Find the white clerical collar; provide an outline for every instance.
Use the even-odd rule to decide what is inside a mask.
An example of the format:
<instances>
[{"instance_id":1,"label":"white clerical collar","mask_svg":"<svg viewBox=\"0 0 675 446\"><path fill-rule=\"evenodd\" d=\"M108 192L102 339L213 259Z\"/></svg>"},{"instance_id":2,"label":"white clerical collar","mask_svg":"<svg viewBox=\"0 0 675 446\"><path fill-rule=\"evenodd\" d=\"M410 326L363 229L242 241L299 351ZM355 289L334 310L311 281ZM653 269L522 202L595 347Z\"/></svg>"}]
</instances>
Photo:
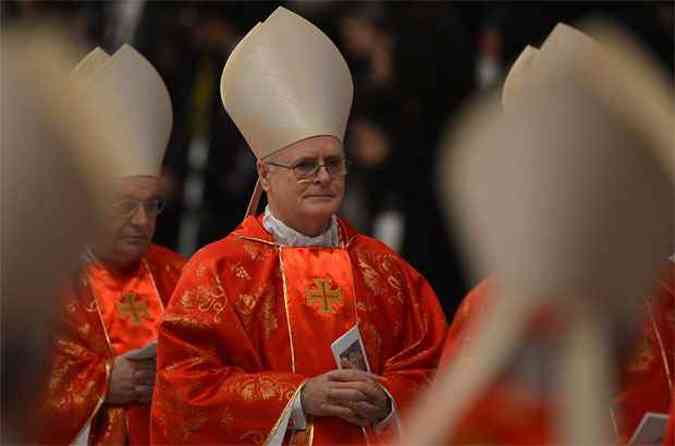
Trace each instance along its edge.
<instances>
[{"instance_id":1,"label":"white clerical collar","mask_svg":"<svg viewBox=\"0 0 675 446\"><path fill-rule=\"evenodd\" d=\"M308 247L312 246L325 247L337 247L339 244L339 236L337 220L334 214L331 218L331 222L329 228L321 234L315 237L307 236L291 228L280 220L273 216L269 207L270 206L266 206L263 220L263 225L266 230L272 234L275 241L282 245L294 247Z\"/></svg>"}]
</instances>

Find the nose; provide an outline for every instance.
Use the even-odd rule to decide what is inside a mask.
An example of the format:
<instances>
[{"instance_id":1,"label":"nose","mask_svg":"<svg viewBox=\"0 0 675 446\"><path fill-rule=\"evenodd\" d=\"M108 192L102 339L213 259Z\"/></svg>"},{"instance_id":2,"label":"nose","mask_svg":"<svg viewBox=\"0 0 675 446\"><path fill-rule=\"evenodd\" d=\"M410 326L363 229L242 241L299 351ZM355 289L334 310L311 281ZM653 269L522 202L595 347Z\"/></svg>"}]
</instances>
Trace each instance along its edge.
<instances>
[{"instance_id":1,"label":"nose","mask_svg":"<svg viewBox=\"0 0 675 446\"><path fill-rule=\"evenodd\" d=\"M149 221L149 217L145 207L141 202L136 208L132 214L131 219L131 223L135 225L142 226L146 225Z\"/></svg>"},{"instance_id":2,"label":"nose","mask_svg":"<svg viewBox=\"0 0 675 446\"><path fill-rule=\"evenodd\" d=\"M315 181L319 183L325 184L331 181L332 178L324 164L321 164L319 167L315 177Z\"/></svg>"}]
</instances>

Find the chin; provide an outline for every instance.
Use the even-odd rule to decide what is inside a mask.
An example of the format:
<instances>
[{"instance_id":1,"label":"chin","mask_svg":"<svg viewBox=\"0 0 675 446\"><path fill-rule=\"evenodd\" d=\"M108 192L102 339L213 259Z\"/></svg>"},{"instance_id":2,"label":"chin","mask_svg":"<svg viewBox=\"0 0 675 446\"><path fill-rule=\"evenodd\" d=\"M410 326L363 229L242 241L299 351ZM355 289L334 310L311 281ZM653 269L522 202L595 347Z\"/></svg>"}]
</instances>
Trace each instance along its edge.
<instances>
[{"instance_id":1,"label":"chin","mask_svg":"<svg viewBox=\"0 0 675 446\"><path fill-rule=\"evenodd\" d=\"M134 263L140 260L146 253L149 247L149 243L147 244L130 244L126 245L119 250L121 257L125 258L128 263Z\"/></svg>"},{"instance_id":2,"label":"chin","mask_svg":"<svg viewBox=\"0 0 675 446\"><path fill-rule=\"evenodd\" d=\"M330 216L336 213L338 209L338 207L334 201L327 201L324 203L314 203L310 205L305 207L305 211L304 213L308 218L325 219L330 218Z\"/></svg>"}]
</instances>

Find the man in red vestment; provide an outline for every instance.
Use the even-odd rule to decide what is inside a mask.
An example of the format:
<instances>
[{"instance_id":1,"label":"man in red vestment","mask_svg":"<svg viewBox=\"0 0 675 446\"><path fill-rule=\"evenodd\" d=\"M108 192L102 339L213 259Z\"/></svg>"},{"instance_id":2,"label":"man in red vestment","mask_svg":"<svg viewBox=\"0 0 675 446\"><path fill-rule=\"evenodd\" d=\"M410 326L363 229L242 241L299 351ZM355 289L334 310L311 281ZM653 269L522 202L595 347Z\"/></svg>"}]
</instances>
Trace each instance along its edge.
<instances>
[{"instance_id":1,"label":"man in red vestment","mask_svg":"<svg viewBox=\"0 0 675 446\"><path fill-rule=\"evenodd\" d=\"M675 297L673 293L675 266L669 261L665 277L659 285L658 292L645 298L641 310L642 326L639 341L631 356L621 362L618 380L619 389L606 415L611 418L618 443L627 443L646 412L666 413L669 409L672 392L675 346L673 336L673 322L675 318ZM458 443L532 444L550 444L555 438L553 419L555 410L552 395L537 391L528 383L523 370L512 370L508 376L503 376L473 404L457 431L454 440ZM499 293L495 288L496 278L488 278L480 283L467 295L457 311L450 326L440 366L446 366L458 358L477 335L475 327L480 315L493 308ZM502 98L505 112L519 99L519 95L529 82L531 87L534 79L528 78L528 67L540 62L537 55L546 50L546 41L541 51L528 46L513 66L504 85ZM551 329L556 321L545 315L532 322L530 340L541 337ZM524 355L542 355L535 347ZM545 84L549 79L539 79L538 83ZM527 358L519 357L520 362L526 362ZM530 375L541 373L530 370ZM546 344L542 341L540 347Z\"/></svg>"},{"instance_id":2,"label":"man in red vestment","mask_svg":"<svg viewBox=\"0 0 675 446\"><path fill-rule=\"evenodd\" d=\"M434 293L425 279L385 244L360 234L336 214L343 198L347 168L342 142L354 92L349 69L333 43L308 21L280 7L239 42L225 66L220 84L223 104L256 155L260 186L267 194L269 204L262 215L250 215L227 237L200 250L187 264L160 326L157 381L152 406L152 442L156 444L375 444L397 430L399 415L431 378L439 359L447 325ZM363 356L352 354L361 348L356 336L343 354L334 356L331 344L356 326L363 342ZM350 364L369 364L370 372L353 368Z\"/></svg>"},{"instance_id":3,"label":"man in red vestment","mask_svg":"<svg viewBox=\"0 0 675 446\"><path fill-rule=\"evenodd\" d=\"M118 150L128 150L131 162L110 174L115 185L113 195L107 197L107 211L101 216L102 228L96 243L86 250L79 274L66 294L63 321L55 336L55 351L49 383L39 414L41 426L37 435L39 443L60 444L149 444L150 402L154 385L155 357L151 349L143 355L129 353L156 341L158 324L185 262L178 254L151 243L157 217L163 206L160 184L161 163L172 126L171 102L166 87L152 65L131 47L124 44L112 57L97 47L72 72L72 82L112 94L124 94L124 110L110 110L109 121L118 128ZM83 109L99 109L107 104L95 103L85 93L75 98Z\"/></svg>"},{"instance_id":4,"label":"man in red vestment","mask_svg":"<svg viewBox=\"0 0 675 446\"><path fill-rule=\"evenodd\" d=\"M673 336L673 321L675 317L675 298L673 294L673 264L669 262L667 275L661 283L658 294L644 298L641 334L630 359L622 363L619 378L619 390L614 399L614 405L606 411L614 426L617 442L627 443L646 412L667 413L672 389L675 346ZM455 441L461 443L483 442L505 444L550 444L556 436L553 427L554 403L546 392L538 392L526 384L527 379L518 379L519 371L514 371L497 382L474 404L456 433ZM526 88L546 84L559 75L555 70L564 71L554 64L548 71L540 69L539 73L552 74L551 78L532 79L531 66L543 63L539 55L545 52L550 56L557 52L559 56L558 61L563 64L571 49L587 53L594 51L581 33L558 26L539 50L528 46L514 64L504 84L502 92L502 106L507 114ZM495 288L496 278L492 277L481 282L467 295L458 309L450 326L440 366L446 366L459 357L476 336L474 325L482 314L491 309L500 293ZM551 328L552 318L544 316L532 323L532 337L538 337ZM540 355L541 351L527 354Z\"/></svg>"}]
</instances>

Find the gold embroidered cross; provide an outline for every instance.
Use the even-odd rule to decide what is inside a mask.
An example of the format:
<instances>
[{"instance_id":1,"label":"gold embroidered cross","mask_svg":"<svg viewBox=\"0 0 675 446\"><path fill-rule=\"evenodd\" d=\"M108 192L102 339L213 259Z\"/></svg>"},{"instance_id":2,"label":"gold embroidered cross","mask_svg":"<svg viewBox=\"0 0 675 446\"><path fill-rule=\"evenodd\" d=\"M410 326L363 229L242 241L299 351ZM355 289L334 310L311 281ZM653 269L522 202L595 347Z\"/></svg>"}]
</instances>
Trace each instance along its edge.
<instances>
[{"instance_id":1,"label":"gold embroidered cross","mask_svg":"<svg viewBox=\"0 0 675 446\"><path fill-rule=\"evenodd\" d=\"M132 325L140 325L143 319L149 319L149 315L147 303L142 300L133 292L129 292L124 295L120 301L116 305L117 311L122 319L128 319Z\"/></svg>"},{"instance_id":2,"label":"gold embroidered cross","mask_svg":"<svg viewBox=\"0 0 675 446\"><path fill-rule=\"evenodd\" d=\"M333 305L337 305L341 304L343 299L342 292L339 288L331 289L330 281L326 279L317 278L313 279L315 288L308 287L305 292L308 305L319 302L319 310L325 313L334 313L335 309Z\"/></svg>"}]
</instances>

